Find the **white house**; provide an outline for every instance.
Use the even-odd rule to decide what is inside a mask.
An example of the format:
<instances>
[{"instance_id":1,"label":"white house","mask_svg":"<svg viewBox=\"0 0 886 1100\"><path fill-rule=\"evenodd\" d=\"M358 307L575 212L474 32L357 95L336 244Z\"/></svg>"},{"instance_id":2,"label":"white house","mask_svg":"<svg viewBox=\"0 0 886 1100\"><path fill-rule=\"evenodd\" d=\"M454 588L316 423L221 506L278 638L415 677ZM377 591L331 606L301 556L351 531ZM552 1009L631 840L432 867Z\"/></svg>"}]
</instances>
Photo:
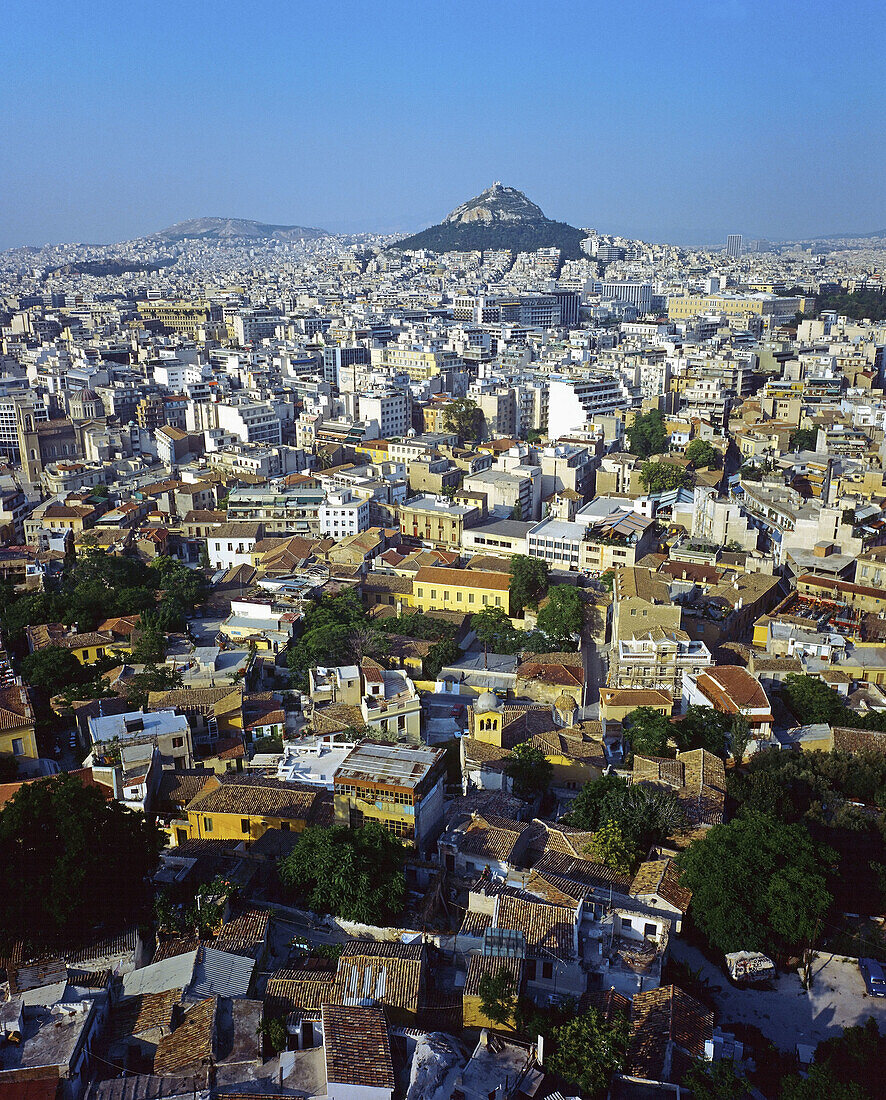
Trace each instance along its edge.
<instances>
[{"instance_id":1,"label":"white house","mask_svg":"<svg viewBox=\"0 0 886 1100\"><path fill-rule=\"evenodd\" d=\"M329 493L325 501L320 505L318 516L320 534L338 539L367 530L369 526L370 505L368 500L360 498L351 489L343 489Z\"/></svg>"}]
</instances>

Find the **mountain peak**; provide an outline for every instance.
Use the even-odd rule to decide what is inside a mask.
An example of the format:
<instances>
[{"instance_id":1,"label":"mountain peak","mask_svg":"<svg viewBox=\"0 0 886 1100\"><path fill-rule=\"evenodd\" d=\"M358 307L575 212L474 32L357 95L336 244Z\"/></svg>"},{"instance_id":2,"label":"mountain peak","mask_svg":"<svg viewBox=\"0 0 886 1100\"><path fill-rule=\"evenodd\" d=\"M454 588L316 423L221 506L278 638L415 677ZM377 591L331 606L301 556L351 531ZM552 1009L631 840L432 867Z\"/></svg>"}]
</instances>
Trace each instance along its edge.
<instances>
[{"instance_id":1,"label":"mountain peak","mask_svg":"<svg viewBox=\"0 0 886 1100\"><path fill-rule=\"evenodd\" d=\"M435 252L489 250L534 251L540 248L558 248L564 258L575 258L582 255L580 244L586 233L565 223L548 219L540 208L517 189L494 180L492 186L456 208L439 224L400 240L393 247L403 250L427 250Z\"/></svg>"},{"instance_id":2,"label":"mountain peak","mask_svg":"<svg viewBox=\"0 0 886 1100\"><path fill-rule=\"evenodd\" d=\"M545 215L539 206L529 200L525 194L515 188L505 186L499 181L494 181L492 185L477 196L460 205L447 216L443 224L468 224L479 222L487 225L498 222L545 221Z\"/></svg>"}]
</instances>

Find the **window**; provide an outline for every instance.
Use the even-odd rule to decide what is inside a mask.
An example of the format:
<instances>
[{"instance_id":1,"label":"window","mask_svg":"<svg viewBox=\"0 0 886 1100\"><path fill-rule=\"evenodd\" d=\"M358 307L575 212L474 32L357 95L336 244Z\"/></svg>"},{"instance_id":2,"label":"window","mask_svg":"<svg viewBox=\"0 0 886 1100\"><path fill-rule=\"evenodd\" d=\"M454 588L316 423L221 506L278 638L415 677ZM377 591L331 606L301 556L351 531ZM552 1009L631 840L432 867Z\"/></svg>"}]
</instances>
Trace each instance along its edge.
<instances>
[{"instance_id":1,"label":"window","mask_svg":"<svg viewBox=\"0 0 886 1100\"><path fill-rule=\"evenodd\" d=\"M250 822L248 818L244 818L246 819L241 819L241 832L247 835L250 831Z\"/></svg>"},{"instance_id":2,"label":"window","mask_svg":"<svg viewBox=\"0 0 886 1100\"><path fill-rule=\"evenodd\" d=\"M12 741L13 756L19 756L24 755L24 743L22 738L14 738Z\"/></svg>"},{"instance_id":3,"label":"window","mask_svg":"<svg viewBox=\"0 0 886 1100\"><path fill-rule=\"evenodd\" d=\"M542 963L542 978L548 980L552 979L553 975L553 966L552 962L546 961Z\"/></svg>"},{"instance_id":4,"label":"window","mask_svg":"<svg viewBox=\"0 0 886 1100\"><path fill-rule=\"evenodd\" d=\"M179 748L183 747L184 743L184 737L173 737L172 744L173 748Z\"/></svg>"},{"instance_id":5,"label":"window","mask_svg":"<svg viewBox=\"0 0 886 1100\"><path fill-rule=\"evenodd\" d=\"M213 824L212 819L208 817L203 817L203 825L204 831L208 833L213 831Z\"/></svg>"},{"instance_id":6,"label":"window","mask_svg":"<svg viewBox=\"0 0 886 1100\"><path fill-rule=\"evenodd\" d=\"M282 821L280 824L281 831L290 831L290 821Z\"/></svg>"},{"instance_id":7,"label":"window","mask_svg":"<svg viewBox=\"0 0 886 1100\"><path fill-rule=\"evenodd\" d=\"M648 922L644 924L644 937L653 938L658 934L658 927L656 924Z\"/></svg>"}]
</instances>

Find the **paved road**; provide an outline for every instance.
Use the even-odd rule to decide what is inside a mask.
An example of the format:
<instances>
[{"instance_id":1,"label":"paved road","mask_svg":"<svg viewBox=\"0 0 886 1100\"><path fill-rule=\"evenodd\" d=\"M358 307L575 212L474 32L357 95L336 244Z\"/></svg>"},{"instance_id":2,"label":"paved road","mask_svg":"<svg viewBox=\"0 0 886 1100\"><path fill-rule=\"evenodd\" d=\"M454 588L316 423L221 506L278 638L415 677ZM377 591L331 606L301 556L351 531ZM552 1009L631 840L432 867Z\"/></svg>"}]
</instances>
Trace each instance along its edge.
<instances>
[{"instance_id":1,"label":"paved road","mask_svg":"<svg viewBox=\"0 0 886 1100\"><path fill-rule=\"evenodd\" d=\"M886 998L872 998L867 995L856 961L827 954L819 954L814 965L812 988L807 993L795 973L780 974L772 989L738 989L729 983L724 973L717 968L695 947L675 937L670 946L672 957L697 971L708 984L717 1006L717 1024L727 1031L735 1023L755 1025L783 1051L793 1052L799 1042L814 1046L822 1040L840 1034L844 1028L862 1023L870 1016L874 1016L882 1031L886 1031Z\"/></svg>"},{"instance_id":2,"label":"paved road","mask_svg":"<svg viewBox=\"0 0 886 1100\"><path fill-rule=\"evenodd\" d=\"M582 641L582 652L584 665L585 685L585 691L583 703L586 708L598 707L600 686L605 686L607 671L607 660L604 646L602 652L585 630ZM598 716L598 710L593 713L586 709L585 714L586 718Z\"/></svg>"}]
</instances>

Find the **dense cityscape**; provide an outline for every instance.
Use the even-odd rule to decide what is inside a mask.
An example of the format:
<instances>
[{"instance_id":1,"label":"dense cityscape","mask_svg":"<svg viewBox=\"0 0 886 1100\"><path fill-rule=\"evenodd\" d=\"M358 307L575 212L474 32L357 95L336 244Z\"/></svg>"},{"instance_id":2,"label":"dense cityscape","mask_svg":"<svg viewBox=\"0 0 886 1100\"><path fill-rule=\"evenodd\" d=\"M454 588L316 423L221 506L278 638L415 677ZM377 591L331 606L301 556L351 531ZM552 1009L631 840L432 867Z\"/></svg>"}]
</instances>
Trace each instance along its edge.
<instances>
[{"instance_id":1,"label":"dense cityscape","mask_svg":"<svg viewBox=\"0 0 886 1100\"><path fill-rule=\"evenodd\" d=\"M871 1067L882 1064L886 792L886 238L772 242L732 235L716 250L653 244L549 220L522 192L497 182L432 228L406 239L208 217L118 245L12 248L0 256L0 535L2 657L0 835L3 854L0 1096L108 1100L259 1095L424 1100L524 1097L848 1097L881 1095Z\"/></svg>"}]
</instances>

